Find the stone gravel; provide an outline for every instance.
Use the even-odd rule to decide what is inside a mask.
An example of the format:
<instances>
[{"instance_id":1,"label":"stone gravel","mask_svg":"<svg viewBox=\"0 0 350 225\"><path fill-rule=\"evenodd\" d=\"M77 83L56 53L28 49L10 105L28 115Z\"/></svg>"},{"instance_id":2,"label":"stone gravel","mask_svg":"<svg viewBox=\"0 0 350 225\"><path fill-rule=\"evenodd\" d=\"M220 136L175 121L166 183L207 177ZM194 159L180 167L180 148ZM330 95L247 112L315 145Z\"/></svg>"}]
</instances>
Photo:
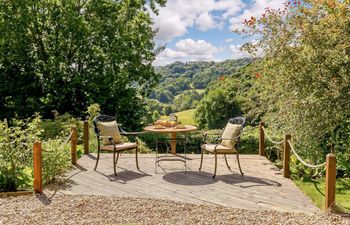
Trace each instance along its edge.
<instances>
[{"instance_id":1,"label":"stone gravel","mask_svg":"<svg viewBox=\"0 0 350 225\"><path fill-rule=\"evenodd\" d=\"M0 224L17 224L21 225L28 224L130 224L260 224L267 224L271 225L284 224L304 224L311 225L334 224L339 225L346 224L350 224L350 219L331 213L317 213L311 214L291 212L284 212L274 211L237 209L223 206L198 205L165 200L140 198L122 197L94 196L82 196L57 194L53 197L49 198L44 195L0 198Z\"/></svg>"}]
</instances>

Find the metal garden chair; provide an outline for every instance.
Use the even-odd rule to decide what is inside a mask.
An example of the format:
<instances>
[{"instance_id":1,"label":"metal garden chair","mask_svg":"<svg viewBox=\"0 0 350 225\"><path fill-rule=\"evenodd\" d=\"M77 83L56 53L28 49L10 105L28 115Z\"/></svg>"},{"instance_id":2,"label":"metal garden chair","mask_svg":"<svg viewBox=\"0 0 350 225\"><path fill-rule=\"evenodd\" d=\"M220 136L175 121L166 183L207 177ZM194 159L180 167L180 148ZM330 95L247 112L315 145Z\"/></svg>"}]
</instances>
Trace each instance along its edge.
<instances>
[{"instance_id":1,"label":"metal garden chair","mask_svg":"<svg viewBox=\"0 0 350 225\"><path fill-rule=\"evenodd\" d=\"M229 154L236 154L238 164L241 175L243 176L243 173L241 169L239 158L239 150L238 152L239 146L240 137L242 133L245 122L245 118L241 117L230 118L223 132L219 134L213 134L205 133L205 140L207 140L207 135L221 135L221 143L215 144L207 143L201 145L201 159L199 171L202 169L203 157L204 152L208 152L215 155L215 167L214 171L213 178L215 178L217 169L217 154L223 154L225 159L226 164L229 170L231 169L228 163L226 155Z\"/></svg>"},{"instance_id":2,"label":"metal garden chair","mask_svg":"<svg viewBox=\"0 0 350 225\"><path fill-rule=\"evenodd\" d=\"M137 139L135 143L127 142L121 142L121 135L126 135L124 136L130 135L135 136L139 134L146 133L144 132L127 132L122 129L117 123L116 118L111 116L105 115L99 115L93 119L94 129L97 138L98 148L96 163L94 170L96 170L98 165L99 160L101 151L106 151L113 152L113 162L114 174L117 175L116 171L116 167L119 157L120 152L124 151L135 150L136 167L139 171L138 158L138 146Z\"/></svg>"}]
</instances>

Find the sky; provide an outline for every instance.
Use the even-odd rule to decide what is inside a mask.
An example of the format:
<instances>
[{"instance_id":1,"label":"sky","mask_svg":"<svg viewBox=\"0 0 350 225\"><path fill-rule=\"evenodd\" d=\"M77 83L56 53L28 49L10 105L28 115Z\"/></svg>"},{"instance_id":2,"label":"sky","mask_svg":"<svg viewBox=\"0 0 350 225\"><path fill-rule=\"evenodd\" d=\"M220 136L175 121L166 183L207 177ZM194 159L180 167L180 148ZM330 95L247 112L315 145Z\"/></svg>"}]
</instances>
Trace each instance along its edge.
<instances>
[{"instance_id":1,"label":"sky","mask_svg":"<svg viewBox=\"0 0 350 225\"><path fill-rule=\"evenodd\" d=\"M176 61L180 61L184 62L191 61L222 61L228 59L235 59L249 57L249 54L240 50L241 45L248 41L252 41L252 38L245 38L233 32L233 30L243 28L242 22L252 16L259 17L264 11L267 6L274 9L283 8L283 3L287 0L168 0L166 7L160 8L158 15L151 14L154 22L153 27L159 29L155 40L157 45L164 45L165 49L157 57L154 63L156 65L166 65Z\"/></svg>"}]
</instances>

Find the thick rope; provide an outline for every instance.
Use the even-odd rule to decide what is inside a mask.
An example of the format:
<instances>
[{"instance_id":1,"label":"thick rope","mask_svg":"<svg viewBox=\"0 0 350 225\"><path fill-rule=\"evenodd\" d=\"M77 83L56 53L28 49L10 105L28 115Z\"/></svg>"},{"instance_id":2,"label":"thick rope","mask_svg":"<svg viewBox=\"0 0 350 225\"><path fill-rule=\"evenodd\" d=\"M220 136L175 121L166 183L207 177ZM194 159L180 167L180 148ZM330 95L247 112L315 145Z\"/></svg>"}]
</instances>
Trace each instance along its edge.
<instances>
[{"instance_id":1,"label":"thick rope","mask_svg":"<svg viewBox=\"0 0 350 225\"><path fill-rule=\"evenodd\" d=\"M262 127L263 130L265 135L269 141L276 145L279 145L283 143L284 141L285 140L277 141L272 140L272 139L267 133L264 127Z\"/></svg>"},{"instance_id":2,"label":"thick rope","mask_svg":"<svg viewBox=\"0 0 350 225\"><path fill-rule=\"evenodd\" d=\"M65 141L64 144L67 144L70 140L73 134L73 131L71 131L69 135Z\"/></svg>"},{"instance_id":3,"label":"thick rope","mask_svg":"<svg viewBox=\"0 0 350 225\"><path fill-rule=\"evenodd\" d=\"M326 165L326 162L325 162L321 164L316 165L312 165L308 163L305 162L296 152L290 141L289 140L287 141L292 151L300 162L306 166L312 168L317 168L322 167Z\"/></svg>"}]
</instances>

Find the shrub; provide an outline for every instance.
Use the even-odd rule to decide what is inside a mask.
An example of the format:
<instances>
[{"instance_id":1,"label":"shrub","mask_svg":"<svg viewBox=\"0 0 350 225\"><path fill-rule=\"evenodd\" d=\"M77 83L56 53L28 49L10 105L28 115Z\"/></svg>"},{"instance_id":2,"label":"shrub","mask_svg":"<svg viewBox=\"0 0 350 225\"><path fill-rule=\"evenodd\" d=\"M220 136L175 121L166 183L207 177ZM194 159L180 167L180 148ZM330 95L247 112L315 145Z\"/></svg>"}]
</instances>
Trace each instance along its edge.
<instances>
[{"instance_id":1,"label":"shrub","mask_svg":"<svg viewBox=\"0 0 350 225\"><path fill-rule=\"evenodd\" d=\"M38 140L42 132L40 125L41 120L39 115L35 115L34 117L24 120L13 120L11 128L7 126L7 122L0 122L0 191L15 191L18 189L28 188L32 179L30 171L32 166L32 155L33 143Z\"/></svg>"},{"instance_id":2,"label":"shrub","mask_svg":"<svg viewBox=\"0 0 350 225\"><path fill-rule=\"evenodd\" d=\"M54 140L49 139L48 141L44 142L42 146L43 150L42 158L43 184L47 184L56 176L61 174L67 170L71 165L71 159L69 141L68 143L64 143L65 140L63 138L59 138Z\"/></svg>"},{"instance_id":3,"label":"shrub","mask_svg":"<svg viewBox=\"0 0 350 225\"><path fill-rule=\"evenodd\" d=\"M83 126L82 122L79 118L75 118L70 115L70 114L67 113L62 115L57 115L53 120L49 119L44 120L40 123L40 127L41 127L43 131L42 136L43 140L55 139L62 136L70 132L73 125L77 127L78 136L78 140L80 144L82 141L83 130Z\"/></svg>"},{"instance_id":4,"label":"shrub","mask_svg":"<svg viewBox=\"0 0 350 225\"><path fill-rule=\"evenodd\" d=\"M180 140L184 140L186 137L186 147L187 153L200 154L200 145L206 142L209 143L220 143L220 139L222 130L215 129L217 130L212 130L200 131L188 133L186 135L182 134L178 134L177 137ZM240 153L247 154L252 154L257 153L258 149L258 128L247 132L243 131L243 134L240 141ZM169 136L165 134L147 133L139 137L147 146L149 149L154 150L156 149L156 140L165 140L169 139ZM178 140L177 149L177 153L184 153L184 146L185 148L184 142ZM164 144L160 144L158 147L160 152L165 152L166 148ZM207 140L205 138L204 132L211 134L207 136ZM244 129L250 129L249 127ZM217 134L219 135L212 135Z\"/></svg>"},{"instance_id":5,"label":"shrub","mask_svg":"<svg viewBox=\"0 0 350 225\"><path fill-rule=\"evenodd\" d=\"M349 21L349 1L308 1L290 1L286 4L284 9L278 10L266 9L266 12L257 18L252 17L244 22L247 27L243 29L253 36L260 36L259 40L245 45L245 50L256 52L263 51L263 57L251 67L251 77L255 77L254 88L258 95L255 100L264 112L264 120L276 126L280 133L291 133L296 147L302 158L312 164L319 164L325 161L326 154L330 152L335 153L342 159L342 167L338 175L346 175L350 173L349 168L350 160L343 155L349 154L350 144L349 134L350 130L350 106L349 102L350 94L350 46L344 43L350 43ZM309 174L307 170L299 172Z\"/></svg>"}]
</instances>

